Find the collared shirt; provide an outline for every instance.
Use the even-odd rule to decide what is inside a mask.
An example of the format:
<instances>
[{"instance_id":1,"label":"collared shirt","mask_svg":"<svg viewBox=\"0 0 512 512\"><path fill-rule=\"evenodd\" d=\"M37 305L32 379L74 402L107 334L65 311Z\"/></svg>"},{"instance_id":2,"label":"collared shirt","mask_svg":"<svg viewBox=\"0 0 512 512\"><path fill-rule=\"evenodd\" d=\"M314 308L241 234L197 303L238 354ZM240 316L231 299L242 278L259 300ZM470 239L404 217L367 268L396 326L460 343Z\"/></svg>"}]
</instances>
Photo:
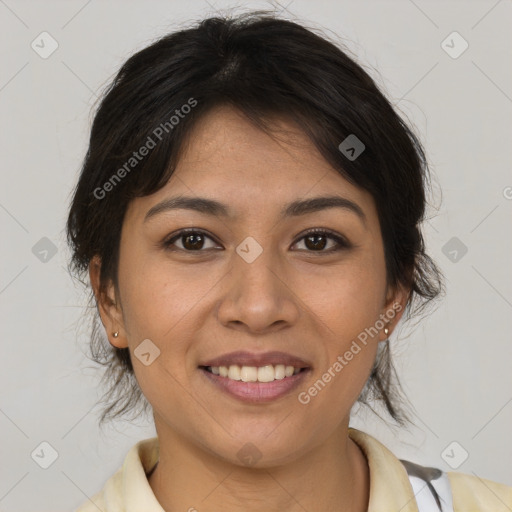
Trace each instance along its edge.
<instances>
[{"instance_id":1,"label":"collared shirt","mask_svg":"<svg viewBox=\"0 0 512 512\"><path fill-rule=\"evenodd\" d=\"M138 442L130 449L121 468L106 482L104 488L74 512L166 512L157 500L149 484L147 476L155 466L159 457L159 449L158 436ZM370 479L370 491L368 512L419 512L417 499L411 481L403 464L383 445L373 437L350 427L349 436L362 450L368 460ZM451 488L454 512L512 512L512 487L458 472L447 472L447 476Z\"/></svg>"}]
</instances>

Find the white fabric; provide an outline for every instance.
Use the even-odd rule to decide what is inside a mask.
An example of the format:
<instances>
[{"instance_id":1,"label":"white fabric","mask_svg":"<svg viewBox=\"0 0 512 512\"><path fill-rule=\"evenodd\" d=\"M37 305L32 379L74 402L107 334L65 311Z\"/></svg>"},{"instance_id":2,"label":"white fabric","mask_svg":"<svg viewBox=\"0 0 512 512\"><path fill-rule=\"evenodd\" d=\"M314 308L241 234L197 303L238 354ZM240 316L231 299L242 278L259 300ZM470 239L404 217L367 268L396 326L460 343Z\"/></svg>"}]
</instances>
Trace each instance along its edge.
<instances>
[{"instance_id":1,"label":"white fabric","mask_svg":"<svg viewBox=\"0 0 512 512\"><path fill-rule=\"evenodd\" d=\"M441 477L435 480L431 480L431 484L439 496L442 508L440 510L433 495L426 482L419 477L408 475L416 500L419 512L453 512L453 502L451 489L447 474L443 472Z\"/></svg>"}]
</instances>

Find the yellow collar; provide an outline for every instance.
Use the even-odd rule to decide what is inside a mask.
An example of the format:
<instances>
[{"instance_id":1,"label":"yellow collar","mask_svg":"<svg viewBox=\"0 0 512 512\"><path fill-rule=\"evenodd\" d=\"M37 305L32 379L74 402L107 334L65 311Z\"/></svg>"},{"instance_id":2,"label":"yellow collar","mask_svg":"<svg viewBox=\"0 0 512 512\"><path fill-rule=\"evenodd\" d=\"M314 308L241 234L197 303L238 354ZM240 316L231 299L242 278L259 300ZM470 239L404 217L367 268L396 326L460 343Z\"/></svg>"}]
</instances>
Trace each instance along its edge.
<instances>
[{"instance_id":1,"label":"yellow collar","mask_svg":"<svg viewBox=\"0 0 512 512\"><path fill-rule=\"evenodd\" d=\"M380 512L384 510L399 510L403 512L418 512L415 498L405 469L401 463L387 448L374 438L363 432L350 427L349 436L361 449L368 460L370 476L370 495L368 512ZM131 448L120 471L113 478L117 477L119 486L113 483L105 487L106 499L109 492L115 493L121 491L124 495L121 499L126 512L164 512L153 493L146 476L153 468L158 460L159 454L159 448L158 437L141 441Z\"/></svg>"}]
</instances>

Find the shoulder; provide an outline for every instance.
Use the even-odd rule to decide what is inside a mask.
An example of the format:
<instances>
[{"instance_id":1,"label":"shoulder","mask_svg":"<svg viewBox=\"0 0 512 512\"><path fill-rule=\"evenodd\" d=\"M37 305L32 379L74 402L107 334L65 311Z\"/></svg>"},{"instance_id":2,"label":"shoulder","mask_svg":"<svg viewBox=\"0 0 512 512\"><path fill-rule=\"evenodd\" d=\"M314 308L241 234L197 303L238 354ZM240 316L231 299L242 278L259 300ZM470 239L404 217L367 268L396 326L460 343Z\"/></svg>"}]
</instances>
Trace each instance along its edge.
<instances>
[{"instance_id":1,"label":"shoulder","mask_svg":"<svg viewBox=\"0 0 512 512\"><path fill-rule=\"evenodd\" d=\"M73 511L76 512L98 512L98 510L105 510L105 502L102 495L104 493L99 493L94 496L89 500L78 508Z\"/></svg>"},{"instance_id":2,"label":"shoulder","mask_svg":"<svg viewBox=\"0 0 512 512\"><path fill-rule=\"evenodd\" d=\"M437 468L421 466L405 460L401 460L408 474L417 502L419 512L435 510L445 512L512 512L512 487L472 475L455 472L445 472Z\"/></svg>"},{"instance_id":3,"label":"shoulder","mask_svg":"<svg viewBox=\"0 0 512 512\"><path fill-rule=\"evenodd\" d=\"M119 512L125 512L129 507L147 512L163 512L154 495L147 479L147 474L155 465L159 456L159 448L158 437L141 440L129 450L120 469L108 479L102 490L90 498L78 508L74 512Z\"/></svg>"},{"instance_id":4,"label":"shoulder","mask_svg":"<svg viewBox=\"0 0 512 512\"><path fill-rule=\"evenodd\" d=\"M396 510L420 512L428 511L457 512L512 512L512 487L472 475L456 472L445 472L438 468L424 466L405 460L400 460L375 438L358 430L351 428L348 435L360 446L367 458L370 470L370 502L379 503L379 510ZM383 503L387 508L382 508Z\"/></svg>"},{"instance_id":5,"label":"shoulder","mask_svg":"<svg viewBox=\"0 0 512 512\"><path fill-rule=\"evenodd\" d=\"M454 512L510 512L512 509L512 487L485 479L472 475L456 472L447 472L452 491Z\"/></svg>"},{"instance_id":6,"label":"shoulder","mask_svg":"<svg viewBox=\"0 0 512 512\"><path fill-rule=\"evenodd\" d=\"M112 512L123 512L124 510L122 502L122 470L119 470L106 482L104 488L86 501L77 509L73 512L98 512L98 510Z\"/></svg>"}]
</instances>

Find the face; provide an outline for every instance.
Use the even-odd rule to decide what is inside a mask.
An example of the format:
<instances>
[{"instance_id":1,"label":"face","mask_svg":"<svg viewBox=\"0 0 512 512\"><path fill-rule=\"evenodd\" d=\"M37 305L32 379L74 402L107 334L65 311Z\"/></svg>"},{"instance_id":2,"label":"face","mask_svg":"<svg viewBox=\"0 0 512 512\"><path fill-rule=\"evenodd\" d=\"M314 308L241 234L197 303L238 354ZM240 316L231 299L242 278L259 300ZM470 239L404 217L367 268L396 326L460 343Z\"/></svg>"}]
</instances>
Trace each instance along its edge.
<instances>
[{"instance_id":1,"label":"face","mask_svg":"<svg viewBox=\"0 0 512 512\"><path fill-rule=\"evenodd\" d=\"M341 426L347 425L349 413L367 379L376 355L378 342L389 337L382 331L385 323L391 332L404 305L404 293L387 289L383 243L376 208L371 194L348 183L320 155L310 142L294 125L276 121L279 141L257 129L234 110L222 106L209 114L195 128L186 151L167 185L154 194L131 201L122 227L116 306L101 305L100 313L113 345L130 348L136 379L154 411L157 430L166 430L220 458L240 464L240 450L247 442L255 445L262 457L261 465L288 462L330 439ZM223 205L225 212L206 203L171 208L170 200L176 198L205 198ZM321 201L304 203L318 197L338 198L338 203ZM120 331L118 338L111 337L111 331Z\"/></svg>"}]
</instances>

